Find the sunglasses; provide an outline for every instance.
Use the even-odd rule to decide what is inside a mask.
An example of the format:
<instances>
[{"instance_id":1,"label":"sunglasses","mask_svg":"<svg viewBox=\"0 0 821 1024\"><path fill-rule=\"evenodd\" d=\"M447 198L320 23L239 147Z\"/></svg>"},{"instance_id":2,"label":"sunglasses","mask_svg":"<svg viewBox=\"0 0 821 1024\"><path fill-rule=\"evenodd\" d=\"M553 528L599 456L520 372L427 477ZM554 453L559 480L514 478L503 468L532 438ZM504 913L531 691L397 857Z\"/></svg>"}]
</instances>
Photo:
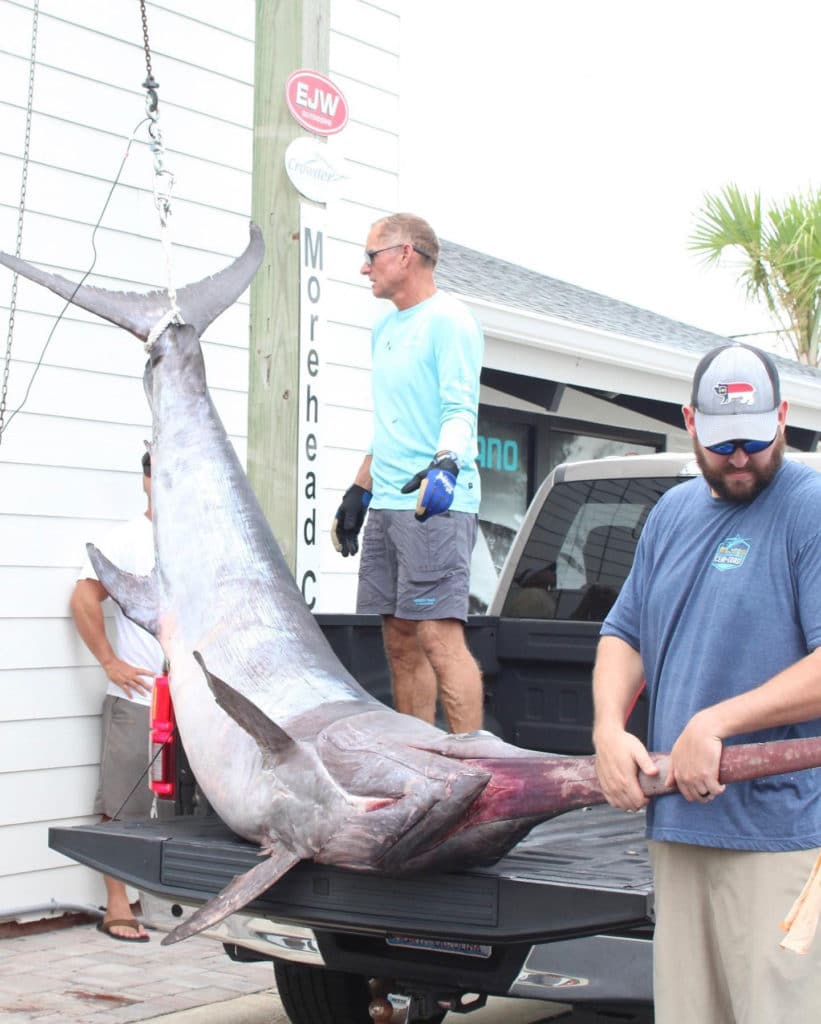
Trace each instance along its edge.
<instances>
[{"instance_id":1,"label":"sunglasses","mask_svg":"<svg viewBox=\"0 0 821 1024\"><path fill-rule=\"evenodd\" d=\"M411 244L411 249L426 259L431 260L431 256L416 246L409 243L398 243L396 244L373 250L365 250L364 255L366 264L371 266L376 256L383 252L398 248L402 248L406 244Z\"/></svg>"},{"instance_id":2,"label":"sunglasses","mask_svg":"<svg viewBox=\"0 0 821 1024\"><path fill-rule=\"evenodd\" d=\"M737 439L724 442L715 445L705 446L707 450L715 454L723 456L731 456L740 446L746 454L751 455L762 452L771 446L774 443L775 437L769 441L749 440L743 440Z\"/></svg>"}]
</instances>

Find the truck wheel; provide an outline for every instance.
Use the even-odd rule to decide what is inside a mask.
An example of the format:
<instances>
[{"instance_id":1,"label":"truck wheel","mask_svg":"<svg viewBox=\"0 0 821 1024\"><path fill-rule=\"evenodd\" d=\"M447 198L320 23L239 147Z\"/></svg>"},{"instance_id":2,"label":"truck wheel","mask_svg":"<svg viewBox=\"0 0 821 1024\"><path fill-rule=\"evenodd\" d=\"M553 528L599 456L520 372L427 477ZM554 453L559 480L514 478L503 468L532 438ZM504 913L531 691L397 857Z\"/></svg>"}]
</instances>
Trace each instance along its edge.
<instances>
[{"instance_id":1,"label":"truck wheel","mask_svg":"<svg viewBox=\"0 0 821 1024\"><path fill-rule=\"evenodd\" d=\"M368 1009L370 995L367 979L362 976L320 968L293 962L274 960L274 970L279 995L286 1013L292 1024L370 1024Z\"/></svg>"}]
</instances>

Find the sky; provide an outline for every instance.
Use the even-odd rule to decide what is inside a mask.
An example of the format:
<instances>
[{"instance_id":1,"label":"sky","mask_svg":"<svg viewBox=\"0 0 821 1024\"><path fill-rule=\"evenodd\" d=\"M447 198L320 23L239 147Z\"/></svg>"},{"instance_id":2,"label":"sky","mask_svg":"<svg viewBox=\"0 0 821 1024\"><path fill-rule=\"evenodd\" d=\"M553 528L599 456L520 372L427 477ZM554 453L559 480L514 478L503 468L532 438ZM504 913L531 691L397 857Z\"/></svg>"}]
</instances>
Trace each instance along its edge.
<instances>
[{"instance_id":1,"label":"sky","mask_svg":"<svg viewBox=\"0 0 821 1024\"><path fill-rule=\"evenodd\" d=\"M519 0L414 0L401 8L401 206L425 216L442 237L707 330L730 336L770 330L773 322L737 285L738 267L729 257L725 266L707 268L687 246L705 195L733 183L767 201L821 186L818 49L821 32L821 5L793 0ZM774 348L772 335L747 339Z\"/></svg>"}]
</instances>

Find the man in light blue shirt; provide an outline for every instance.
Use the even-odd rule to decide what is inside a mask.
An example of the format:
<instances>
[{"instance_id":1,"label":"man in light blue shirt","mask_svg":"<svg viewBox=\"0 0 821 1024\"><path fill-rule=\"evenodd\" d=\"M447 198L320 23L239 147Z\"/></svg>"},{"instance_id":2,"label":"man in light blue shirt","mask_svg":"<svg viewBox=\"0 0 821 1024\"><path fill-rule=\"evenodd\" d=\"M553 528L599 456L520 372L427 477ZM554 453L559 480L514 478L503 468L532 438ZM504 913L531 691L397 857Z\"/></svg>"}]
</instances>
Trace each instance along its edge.
<instances>
[{"instance_id":1,"label":"man in light blue shirt","mask_svg":"<svg viewBox=\"0 0 821 1024\"><path fill-rule=\"evenodd\" d=\"M480 671L466 644L463 626L468 610L470 560L477 533L481 483L475 461L479 386L484 337L475 318L460 301L437 290L434 278L439 242L428 222L409 214L397 214L374 223L368 236L362 274L368 276L374 296L391 300L396 308L377 322L372 335L373 443L338 511L331 534L342 556L357 554L359 531L369 510L361 557L357 611L382 615L385 649L391 669L396 709L433 722L438 691L452 732L466 732L481 728L483 697Z\"/></svg>"}]
</instances>

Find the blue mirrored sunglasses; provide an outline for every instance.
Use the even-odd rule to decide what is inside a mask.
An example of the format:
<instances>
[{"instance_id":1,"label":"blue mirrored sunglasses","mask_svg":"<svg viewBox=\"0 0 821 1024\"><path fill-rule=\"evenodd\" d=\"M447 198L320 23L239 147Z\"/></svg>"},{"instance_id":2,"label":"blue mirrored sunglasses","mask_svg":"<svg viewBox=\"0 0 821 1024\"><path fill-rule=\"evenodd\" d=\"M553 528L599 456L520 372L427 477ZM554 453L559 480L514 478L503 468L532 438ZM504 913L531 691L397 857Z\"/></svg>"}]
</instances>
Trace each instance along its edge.
<instances>
[{"instance_id":1,"label":"blue mirrored sunglasses","mask_svg":"<svg viewBox=\"0 0 821 1024\"><path fill-rule=\"evenodd\" d=\"M731 456L740 446L746 454L750 455L762 452L771 446L776 438L774 438L769 441L749 440L743 440L737 439L724 442L714 445L706 446L707 450L715 454L726 456Z\"/></svg>"}]
</instances>

